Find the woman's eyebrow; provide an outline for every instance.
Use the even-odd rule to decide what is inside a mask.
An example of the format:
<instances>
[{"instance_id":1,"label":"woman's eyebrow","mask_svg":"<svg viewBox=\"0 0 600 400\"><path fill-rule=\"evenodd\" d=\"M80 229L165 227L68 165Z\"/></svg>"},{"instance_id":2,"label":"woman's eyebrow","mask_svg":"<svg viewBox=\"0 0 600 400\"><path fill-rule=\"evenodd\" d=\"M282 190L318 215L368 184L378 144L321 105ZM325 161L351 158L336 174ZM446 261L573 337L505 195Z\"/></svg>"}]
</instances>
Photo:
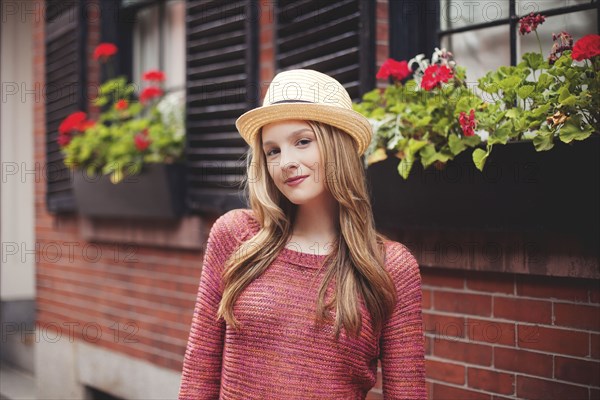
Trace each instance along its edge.
<instances>
[{"instance_id":1,"label":"woman's eyebrow","mask_svg":"<svg viewBox=\"0 0 600 400\"><path fill-rule=\"evenodd\" d=\"M289 139L292 139L304 132L307 131L313 133L313 131L309 128L302 128L293 132L289 135ZM276 144L272 141L267 141L263 143L263 147L264 146L272 144Z\"/></svg>"}]
</instances>

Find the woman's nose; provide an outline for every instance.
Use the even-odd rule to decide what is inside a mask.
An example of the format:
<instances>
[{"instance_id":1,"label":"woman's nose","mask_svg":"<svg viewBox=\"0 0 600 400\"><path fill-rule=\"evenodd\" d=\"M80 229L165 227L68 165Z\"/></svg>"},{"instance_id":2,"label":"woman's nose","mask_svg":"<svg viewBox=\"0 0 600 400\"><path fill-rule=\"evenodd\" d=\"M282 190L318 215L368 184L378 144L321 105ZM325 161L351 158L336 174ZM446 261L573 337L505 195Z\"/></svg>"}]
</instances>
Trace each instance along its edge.
<instances>
[{"instance_id":1,"label":"woman's nose","mask_svg":"<svg viewBox=\"0 0 600 400\"><path fill-rule=\"evenodd\" d=\"M286 151L282 151L280 159L280 167L283 173L294 175L296 174L296 170L299 169L300 165L295 159L292 152Z\"/></svg>"}]
</instances>

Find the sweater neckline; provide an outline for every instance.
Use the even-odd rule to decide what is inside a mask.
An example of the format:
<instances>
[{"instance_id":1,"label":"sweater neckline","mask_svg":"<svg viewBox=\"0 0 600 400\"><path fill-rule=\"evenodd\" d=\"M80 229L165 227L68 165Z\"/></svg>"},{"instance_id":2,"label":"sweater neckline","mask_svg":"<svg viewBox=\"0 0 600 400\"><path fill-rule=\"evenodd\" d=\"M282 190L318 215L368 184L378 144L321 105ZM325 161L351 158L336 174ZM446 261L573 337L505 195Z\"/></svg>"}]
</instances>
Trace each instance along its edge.
<instances>
[{"instance_id":1,"label":"sweater neckline","mask_svg":"<svg viewBox=\"0 0 600 400\"><path fill-rule=\"evenodd\" d=\"M285 247L283 247L280 254L285 260L301 266L304 266L314 268L320 268L323 264L324 261L330 254L320 255L312 253L306 253L298 251Z\"/></svg>"}]
</instances>

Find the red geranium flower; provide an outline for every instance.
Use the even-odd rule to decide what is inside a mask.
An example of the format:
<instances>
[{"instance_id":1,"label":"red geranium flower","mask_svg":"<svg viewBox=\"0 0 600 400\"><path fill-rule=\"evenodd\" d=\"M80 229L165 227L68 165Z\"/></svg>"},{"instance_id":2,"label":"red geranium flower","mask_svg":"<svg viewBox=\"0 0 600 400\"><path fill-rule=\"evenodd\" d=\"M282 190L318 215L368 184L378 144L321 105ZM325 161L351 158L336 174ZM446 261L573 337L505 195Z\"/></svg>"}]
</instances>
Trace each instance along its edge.
<instances>
[{"instance_id":1,"label":"red geranium flower","mask_svg":"<svg viewBox=\"0 0 600 400\"><path fill-rule=\"evenodd\" d=\"M474 130L476 127L475 113L474 109L471 109L468 118L466 112L460 112L459 118L459 122L463 132L464 136L474 136L475 134Z\"/></svg>"},{"instance_id":2,"label":"red geranium flower","mask_svg":"<svg viewBox=\"0 0 600 400\"><path fill-rule=\"evenodd\" d=\"M411 75L412 71L410 70L406 61L397 61L389 57L383 64L378 72L376 76L377 79L386 79L390 77L400 81Z\"/></svg>"},{"instance_id":3,"label":"red geranium flower","mask_svg":"<svg viewBox=\"0 0 600 400\"><path fill-rule=\"evenodd\" d=\"M145 151L151 143L151 139L148 136L148 131L146 128L145 130L135 135L134 139L135 147L140 151Z\"/></svg>"},{"instance_id":4,"label":"red geranium flower","mask_svg":"<svg viewBox=\"0 0 600 400\"><path fill-rule=\"evenodd\" d=\"M65 135L69 134L73 131L82 132L88 128L94 126L95 123L92 121L86 120L87 116L85 112L79 111L71 114L64 119L59 126L58 130L60 134Z\"/></svg>"},{"instance_id":5,"label":"red geranium flower","mask_svg":"<svg viewBox=\"0 0 600 400\"><path fill-rule=\"evenodd\" d=\"M93 57L96 60L100 59L105 60L117 53L118 49L117 48L114 44L110 43L100 43L95 49Z\"/></svg>"},{"instance_id":6,"label":"red geranium flower","mask_svg":"<svg viewBox=\"0 0 600 400\"><path fill-rule=\"evenodd\" d=\"M575 43L572 52L572 58L577 61L581 61L585 59L589 59L596 56L600 55L600 35L594 34L590 34L583 37Z\"/></svg>"},{"instance_id":7,"label":"red geranium flower","mask_svg":"<svg viewBox=\"0 0 600 400\"><path fill-rule=\"evenodd\" d=\"M160 88L152 86L146 88L141 92L140 97L140 101L143 103L156 97L162 96L163 92Z\"/></svg>"},{"instance_id":8,"label":"red geranium flower","mask_svg":"<svg viewBox=\"0 0 600 400\"><path fill-rule=\"evenodd\" d=\"M127 109L128 105L128 104L127 100L123 99L121 99L115 104L115 108L118 110L122 110Z\"/></svg>"},{"instance_id":9,"label":"red geranium flower","mask_svg":"<svg viewBox=\"0 0 600 400\"><path fill-rule=\"evenodd\" d=\"M519 20L520 25L519 29L520 35L524 35L536 30L538 26L545 22L545 17L540 14L534 15L532 11L528 16L524 17Z\"/></svg>"},{"instance_id":10,"label":"red geranium flower","mask_svg":"<svg viewBox=\"0 0 600 400\"><path fill-rule=\"evenodd\" d=\"M144 73L142 78L143 80L152 81L163 81L165 80L165 76L163 72L159 70L150 70Z\"/></svg>"},{"instance_id":11,"label":"red geranium flower","mask_svg":"<svg viewBox=\"0 0 600 400\"><path fill-rule=\"evenodd\" d=\"M443 65L441 66L436 64L428 67L425 71L421 81L421 87L428 91L433 89L441 83L445 83L453 77L453 73L451 69L447 66Z\"/></svg>"},{"instance_id":12,"label":"red geranium flower","mask_svg":"<svg viewBox=\"0 0 600 400\"><path fill-rule=\"evenodd\" d=\"M548 60L550 65L554 64L562 54L563 52L568 50L572 50L573 46L573 39L571 35L565 31L561 31L558 35L552 33L552 39L554 43Z\"/></svg>"},{"instance_id":13,"label":"red geranium flower","mask_svg":"<svg viewBox=\"0 0 600 400\"><path fill-rule=\"evenodd\" d=\"M70 142L72 138L71 138L70 134L60 134L57 141L60 146L63 147L67 146Z\"/></svg>"}]
</instances>

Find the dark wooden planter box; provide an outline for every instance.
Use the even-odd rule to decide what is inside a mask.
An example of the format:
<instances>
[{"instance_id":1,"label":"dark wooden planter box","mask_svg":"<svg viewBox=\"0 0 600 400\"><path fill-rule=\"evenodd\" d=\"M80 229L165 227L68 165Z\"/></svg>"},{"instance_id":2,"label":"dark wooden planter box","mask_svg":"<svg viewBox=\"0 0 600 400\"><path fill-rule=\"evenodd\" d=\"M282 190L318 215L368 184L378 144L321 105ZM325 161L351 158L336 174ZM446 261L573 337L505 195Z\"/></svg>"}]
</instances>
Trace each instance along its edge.
<instances>
[{"instance_id":1,"label":"dark wooden planter box","mask_svg":"<svg viewBox=\"0 0 600 400\"><path fill-rule=\"evenodd\" d=\"M90 217L112 217L172 219L180 217L183 213L185 207L186 169L184 164L163 164L151 163L145 165L139 175L131 176L116 184L111 183L108 175L87 176L85 172L79 170L75 173L73 184L76 203L80 214Z\"/></svg>"},{"instance_id":2,"label":"dark wooden planter box","mask_svg":"<svg viewBox=\"0 0 600 400\"><path fill-rule=\"evenodd\" d=\"M600 137L596 135L584 141L574 141L568 145L558 140L550 151L536 152L531 142L524 141L494 146L482 173L476 169L472 161L471 150L465 151L440 170L432 166L425 170L419 162L414 165L407 181L398 175L397 168L400 160L392 155L385 160L368 167L367 172L372 198L375 220L378 227L391 230L416 229L484 230L499 231L566 231L597 237L600 223L599 206Z\"/></svg>"}]
</instances>

